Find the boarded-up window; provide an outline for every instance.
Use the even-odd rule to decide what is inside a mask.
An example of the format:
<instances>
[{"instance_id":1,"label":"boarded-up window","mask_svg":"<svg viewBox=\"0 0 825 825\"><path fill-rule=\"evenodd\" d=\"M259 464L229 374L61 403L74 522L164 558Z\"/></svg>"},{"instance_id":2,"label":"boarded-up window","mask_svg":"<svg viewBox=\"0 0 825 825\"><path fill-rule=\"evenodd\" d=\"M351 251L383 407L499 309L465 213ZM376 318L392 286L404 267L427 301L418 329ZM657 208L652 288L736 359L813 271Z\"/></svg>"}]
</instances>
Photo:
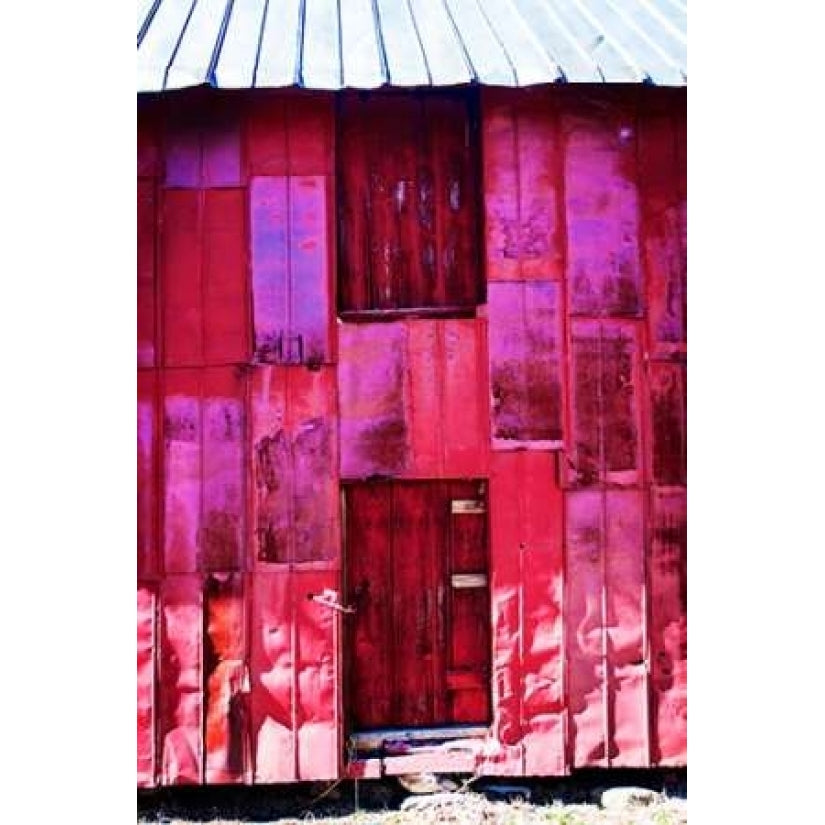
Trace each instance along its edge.
<instances>
[{"instance_id":1,"label":"boarded-up window","mask_svg":"<svg viewBox=\"0 0 825 825\"><path fill-rule=\"evenodd\" d=\"M343 98L339 120L339 308L342 313L422 309L452 312L471 309L483 300L483 286L477 261L477 199L473 136L468 100L462 93L400 95L355 95Z\"/></svg>"}]
</instances>

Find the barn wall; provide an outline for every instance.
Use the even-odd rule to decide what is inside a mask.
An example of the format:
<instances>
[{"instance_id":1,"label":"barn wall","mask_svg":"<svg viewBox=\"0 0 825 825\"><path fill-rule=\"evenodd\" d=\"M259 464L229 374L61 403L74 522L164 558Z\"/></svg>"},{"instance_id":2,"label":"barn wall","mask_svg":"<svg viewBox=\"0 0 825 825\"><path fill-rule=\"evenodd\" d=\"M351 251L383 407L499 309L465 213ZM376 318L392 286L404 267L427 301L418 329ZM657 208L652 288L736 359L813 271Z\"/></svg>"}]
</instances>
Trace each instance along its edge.
<instances>
[{"instance_id":1,"label":"barn wall","mask_svg":"<svg viewBox=\"0 0 825 825\"><path fill-rule=\"evenodd\" d=\"M681 765L686 763L686 268L685 95L682 89L577 87L481 91L478 236L482 303L470 317L337 320L336 105L333 95L295 91L230 94L198 90L138 101L138 784L264 783L336 778L345 769L340 615L312 597L342 590L340 481L375 477L407 479L489 478L492 725L478 768L488 774L555 775L583 766Z\"/></svg>"}]
</instances>

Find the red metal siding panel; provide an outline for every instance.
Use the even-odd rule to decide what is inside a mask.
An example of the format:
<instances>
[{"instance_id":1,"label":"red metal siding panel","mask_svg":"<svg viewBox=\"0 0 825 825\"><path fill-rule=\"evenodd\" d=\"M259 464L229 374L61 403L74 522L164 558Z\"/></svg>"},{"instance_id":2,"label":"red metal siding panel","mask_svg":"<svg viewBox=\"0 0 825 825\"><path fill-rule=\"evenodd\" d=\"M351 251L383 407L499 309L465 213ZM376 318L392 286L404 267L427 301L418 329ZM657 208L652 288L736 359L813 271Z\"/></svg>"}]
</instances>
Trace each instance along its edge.
<instances>
[{"instance_id":1,"label":"red metal siding panel","mask_svg":"<svg viewBox=\"0 0 825 825\"><path fill-rule=\"evenodd\" d=\"M602 491L578 491L566 493L566 537L567 577L566 600L566 638L568 669L568 702L570 725L571 762L574 767L607 766L607 729L605 640L603 625L605 592L603 570L604 516Z\"/></svg>"},{"instance_id":2,"label":"red metal siding panel","mask_svg":"<svg viewBox=\"0 0 825 825\"><path fill-rule=\"evenodd\" d=\"M266 93L260 95L248 100L246 108L246 141L245 145L247 162L250 175L273 175L284 176L288 174L288 155L286 117L287 102L285 96Z\"/></svg>"},{"instance_id":3,"label":"red metal siding panel","mask_svg":"<svg viewBox=\"0 0 825 825\"><path fill-rule=\"evenodd\" d=\"M590 114L565 114L562 119L562 127L566 137L565 182L568 250L568 280L570 291L570 313L577 315L638 316L643 309L639 255L638 201L636 187L636 149L635 118L630 110L616 108L608 113Z\"/></svg>"},{"instance_id":4,"label":"red metal siding panel","mask_svg":"<svg viewBox=\"0 0 825 825\"><path fill-rule=\"evenodd\" d=\"M137 787L151 787L155 785L155 750L154 739L155 717L155 667L154 660L156 640L155 635L155 593L147 586L139 586L137 593Z\"/></svg>"},{"instance_id":5,"label":"red metal siding panel","mask_svg":"<svg viewBox=\"0 0 825 825\"><path fill-rule=\"evenodd\" d=\"M495 282L488 286L490 336L490 359L493 429L493 445L495 449L557 446L561 443L562 429L560 369L562 332L561 292L557 283L545 282Z\"/></svg>"},{"instance_id":6,"label":"red metal siding panel","mask_svg":"<svg viewBox=\"0 0 825 825\"><path fill-rule=\"evenodd\" d=\"M202 433L201 406L202 376L198 370L170 370L165 373L163 381L164 437L164 569L166 573L195 573L198 568L198 543L201 513L203 444Z\"/></svg>"},{"instance_id":7,"label":"red metal siding panel","mask_svg":"<svg viewBox=\"0 0 825 825\"><path fill-rule=\"evenodd\" d=\"M390 476L402 474L408 465L410 449L408 427L405 414L405 356L407 345L407 329L402 323L364 326L344 324L339 326L339 356L338 379L340 417L341 477L355 479L377 475Z\"/></svg>"},{"instance_id":8,"label":"red metal siding panel","mask_svg":"<svg viewBox=\"0 0 825 825\"><path fill-rule=\"evenodd\" d=\"M191 366L203 362L203 328L201 224L201 196L197 191L175 191L164 192L163 211L161 281L163 296L164 361L167 366Z\"/></svg>"},{"instance_id":9,"label":"red metal siding panel","mask_svg":"<svg viewBox=\"0 0 825 825\"><path fill-rule=\"evenodd\" d=\"M687 760L687 679L686 490L660 490L654 488L652 500L650 580L651 586L651 644L654 741L652 751L653 763L665 765L685 765Z\"/></svg>"},{"instance_id":10,"label":"red metal siding panel","mask_svg":"<svg viewBox=\"0 0 825 825\"><path fill-rule=\"evenodd\" d=\"M202 628L201 578L195 575L169 576L161 583L159 705L159 734L162 757L161 780L163 785L184 784L200 784L203 780L203 758L202 735L203 731Z\"/></svg>"},{"instance_id":11,"label":"red metal siding panel","mask_svg":"<svg viewBox=\"0 0 825 825\"><path fill-rule=\"evenodd\" d=\"M254 760L254 781L259 784L296 781L298 777L294 730L295 732L296 697L293 662L294 648L294 630L292 610L291 575L287 573L255 573L252 578L252 633L250 654L251 672L251 711Z\"/></svg>"},{"instance_id":12,"label":"red metal siding panel","mask_svg":"<svg viewBox=\"0 0 825 825\"><path fill-rule=\"evenodd\" d=\"M236 187L242 185L241 150L241 131L238 117L231 109L225 109L220 114L220 119L215 119L213 108L212 116L202 129L202 181L204 187Z\"/></svg>"},{"instance_id":13,"label":"red metal siding panel","mask_svg":"<svg viewBox=\"0 0 825 825\"><path fill-rule=\"evenodd\" d=\"M654 483L662 485L686 485L686 366L678 364L651 362L649 369L652 420L651 479Z\"/></svg>"},{"instance_id":14,"label":"red metal siding panel","mask_svg":"<svg viewBox=\"0 0 825 825\"><path fill-rule=\"evenodd\" d=\"M646 648L643 495L637 491L614 491L606 493L606 528L605 567L606 608L605 623L610 683L609 688L611 723L610 765L618 767L645 766L649 764L649 751L647 681L645 660Z\"/></svg>"},{"instance_id":15,"label":"red metal siding panel","mask_svg":"<svg viewBox=\"0 0 825 825\"><path fill-rule=\"evenodd\" d=\"M137 139L137 178L155 178L160 174L161 158L158 123L159 119L158 106L139 101L138 106Z\"/></svg>"},{"instance_id":16,"label":"red metal siding panel","mask_svg":"<svg viewBox=\"0 0 825 825\"><path fill-rule=\"evenodd\" d=\"M155 576L158 572L157 487L157 425L158 421L157 378L155 372L139 371L137 378L138 401L137 408L137 569L139 580Z\"/></svg>"},{"instance_id":17,"label":"red metal siding panel","mask_svg":"<svg viewBox=\"0 0 825 825\"><path fill-rule=\"evenodd\" d=\"M218 190L204 193L202 228L203 282L204 358L206 364L222 364L248 361L247 345L248 309L246 283L246 238L244 212L245 192L239 189Z\"/></svg>"},{"instance_id":18,"label":"red metal siding panel","mask_svg":"<svg viewBox=\"0 0 825 825\"><path fill-rule=\"evenodd\" d=\"M198 533L198 569L224 572L243 569L243 538L245 534L245 472L244 461L245 449L245 379L232 368L212 368L202 372L202 495L200 522Z\"/></svg>"},{"instance_id":19,"label":"red metal siding panel","mask_svg":"<svg viewBox=\"0 0 825 825\"><path fill-rule=\"evenodd\" d=\"M636 325L632 323L578 321L573 323L571 392L572 398L572 483L585 486L602 481L613 484L631 485L639 483L642 475L639 400L640 375Z\"/></svg>"},{"instance_id":20,"label":"red metal siding panel","mask_svg":"<svg viewBox=\"0 0 825 825\"><path fill-rule=\"evenodd\" d=\"M572 725L571 734L574 766L644 766L648 764L648 716L645 656L645 590L642 494L638 491L598 490L567 492L567 645L569 666L568 697Z\"/></svg>"},{"instance_id":21,"label":"red metal siding panel","mask_svg":"<svg viewBox=\"0 0 825 825\"><path fill-rule=\"evenodd\" d=\"M553 103L545 93L533 93L522 90L517 97L509 93L485 89L482 96L483 104L487 277L489 281L510 280L554 280L562 278L564 258L558 203L561 165L556 113Z\"/></svg>"},{"instance_id":22,"label":"red metal siding panel","mask_svg":"<svg viewBox=\"0 0 825 825\"><path fill-rule=\"evenodd\" d=\"M338 574L334 572L298 572L293 574L293 582L295 603L294 620L297 630L294 660L297 671L296 680L298 691L296 710L297 732L298 778L301 782L338 779L340 758L338 685L340 676L337 654L340 634L340 613L309 598L330 591L338 591Z\"/></svg>"},{"instance_id":23,"label":"red metal siding panel","mask_svg":"<svg viewBox=\"0 0 825 825\"><path fill-rule=\"evenodd\" d=\"M205 685L204 699L206 764L206 783L223 784L249 781L251 762L250 753L248 701L249 677L246 660L246 648L244 582L242 574L214 573L206 577L204 589L205 637L204 665Z\"/></svg>"},{"instance_id":24,"label":"red metal siding panel","mask_svg":"<svg viewBox=\"0 0 825 825\"><path fill-rule=\"evenodd\" d=\"M334 95L315 92L308 95L296 94L287 98L286 108L289 161L289 175L320 175L331 176L334 171L334 161L333 157L335 124Z\"/></svg>"},{"instance_id":25,"label":"red metal siding panel","mask_svg":"<svg viewBox=\"0 0 825 825\"><path fill-rule=\"evenodd\" d=\"M681 192L681 175L678 142L683 130L678 126L671 107L667 113L644 112L639 118L639 152L643 161L640 165L640 189L642 200L644 262L648 285L649 321L650 335L654 353L663 354L684 348L686 340L686 252L683 241L684 196Z\"/></svg>"},{"instance_id":26,"label":"red metal siding panel","mask_svg":"<svg viewBox=\"0 0 825 825\"><path fill-rule=\"evenodd\" d=\"M262 569L273 563L304 562L331 562L336 558L340 540L338 532L339 508L337 474L338 459L335 432L335 376L331 367L313 371L298 368L263 367L254 372L252 394L252 443L254 452L255 500L255 563Z\"/></svg>"},{"instance_id":27,"label":"red metal siding panel","mask_svg":"<svg viewBox=\"0 0 825 825\"><path fill-rule=\"evenodd\" d=\"M137 196L137 361L138 367L150 367L155 365L156 351L156 302L155 254L156 222L155 181L139 180Z\"/></svg>"}]
</instances>

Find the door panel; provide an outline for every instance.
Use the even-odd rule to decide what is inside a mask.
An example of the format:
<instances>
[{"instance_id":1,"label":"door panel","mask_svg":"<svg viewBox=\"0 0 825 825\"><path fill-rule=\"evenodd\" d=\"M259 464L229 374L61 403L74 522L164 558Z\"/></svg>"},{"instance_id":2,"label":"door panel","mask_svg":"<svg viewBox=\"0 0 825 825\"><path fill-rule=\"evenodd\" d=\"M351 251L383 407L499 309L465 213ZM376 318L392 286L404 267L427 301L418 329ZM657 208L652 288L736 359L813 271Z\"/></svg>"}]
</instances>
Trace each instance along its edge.
<instances>
[{"instance_id":1,"label":"door panel","mask_svg":"<svg viewBox=\"0 0 825 825\"><path fill-rule=\"evenodd\" d=\"M346 491L347 569L347 601L357 608L348 625L350 713L356 729L486 723L489 715L489 614L486 491L484 481L392 482L349 484Z\"/></svg>"}]
</instances>

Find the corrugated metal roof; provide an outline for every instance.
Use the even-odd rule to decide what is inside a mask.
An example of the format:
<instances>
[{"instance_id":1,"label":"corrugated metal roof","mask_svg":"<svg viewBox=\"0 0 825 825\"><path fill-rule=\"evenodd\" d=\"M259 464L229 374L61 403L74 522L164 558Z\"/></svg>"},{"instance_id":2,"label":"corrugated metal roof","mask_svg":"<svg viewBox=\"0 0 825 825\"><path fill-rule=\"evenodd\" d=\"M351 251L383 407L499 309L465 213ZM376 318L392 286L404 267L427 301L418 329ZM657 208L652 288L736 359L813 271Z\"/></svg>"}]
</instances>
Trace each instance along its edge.
<instances>
[{"instance_id":1,"label":"corrugated metal roof","mask_svg":"<svg viewBox=\"0 0 825 825\"><path fill-rule=\"evenodd\" d=\"M138 91L157 91L207 84L222 88L280 87L291 86L329 90L391 86L442 86L476 82L489 85L522 86L553 81L651 83L678 87L687 83L686 4L678 0L138 0Z\"/></svg>"}]
</instances>

